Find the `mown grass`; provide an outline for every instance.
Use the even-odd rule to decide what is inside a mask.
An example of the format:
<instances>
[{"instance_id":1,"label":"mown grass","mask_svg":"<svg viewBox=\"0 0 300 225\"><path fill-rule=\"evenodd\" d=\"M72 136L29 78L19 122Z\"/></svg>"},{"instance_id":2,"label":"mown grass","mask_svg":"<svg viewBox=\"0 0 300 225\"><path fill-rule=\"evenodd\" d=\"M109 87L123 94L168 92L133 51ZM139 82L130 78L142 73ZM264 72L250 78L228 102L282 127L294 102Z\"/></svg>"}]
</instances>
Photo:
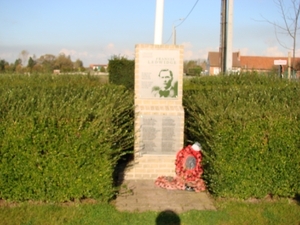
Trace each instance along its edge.
<instances>
[{"instance_id":1,"label":"mown grass","mask_svg":"<svg viewBox=\"0 0 300 225\"><path fill-rule=\"evenodd\" d=\"M170 218L158 219L160 212L146 212L140 213L120 212L116 210L112 204L102 204L98 203L94 204L75 203L71 205L53 204L41 204L23 203L17 206L7 205L0 207L0 223L4 225L36 225L40 224L47 225L59 225L63 224L76 225L82 225L86 224L91 225L103 225L107 224L112 225L117 225L121 224L128 225L160 225L164 224L187 225L210 224L215 225L256 224L254 225L267 224L282 225L286 224L291 225L296 225L300 224L300 205L294 201L286 199L281 200L252 202L225 200L215 200L217 211L198 211L194 210L182 213L173 215L174 221L181 221L176 223L168 223Z\"/></svg>"}]
</instances>

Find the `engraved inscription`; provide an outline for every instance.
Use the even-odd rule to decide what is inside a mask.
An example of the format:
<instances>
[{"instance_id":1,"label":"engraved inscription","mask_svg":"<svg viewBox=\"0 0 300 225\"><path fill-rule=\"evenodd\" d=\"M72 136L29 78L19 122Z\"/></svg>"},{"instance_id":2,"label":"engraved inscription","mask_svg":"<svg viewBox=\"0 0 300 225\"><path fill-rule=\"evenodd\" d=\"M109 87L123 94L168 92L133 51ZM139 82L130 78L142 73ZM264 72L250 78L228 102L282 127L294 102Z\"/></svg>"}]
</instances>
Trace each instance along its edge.
<instances>
[{"instance_id":1,"label":"engraved inscription","mask_svg":"<svg viewBox=\"0 0 300 225\"><path fill-rule=\"evenodd\" d=\"M146 153L157 152L157 145L156 147L155 142L151 141L144 141L144 148L143 152Z\"/></svg>"},{"instance_id":2,"label":"engraved inscription","mask_svg":"<svg viewBox=\"0 0 300 225\"><path fill-rule=\"evenodd\" d=\"M164 118L162 122L163 124L163 126L175 126L174 120L172 118L168 117L167 117L165 118Z\"/></svg>"},{"instance_id":3,"label":"engraved inscription","mask_svg":"<svg viewBox=\"0 0 300 225\"><path fill-rule=\"evenodd\" d=\"M141 74L141 79L147 80L151 80L151 73L149 72L144 72L142 73Z\"/></svg>"},{"instance_id":4,"label":"engraved inscription","mask_svg":"<svg viewBox=\"0 0 300 225\"><path fill-rule=\"evenodd\" d=\"M162 141L161 145L162 147L162 152L171 152L169 153L174 152L173 147L174 149L174 142L166 141Z\"/></svg>"},{"instance_id":5,"label":"engraved inscription","mask_svg":"<svg viewBox=\"0 0 300 225\"><path fill-rule=\"evenodd\" d=\"M143 128L144 136L144 140L154 140L156 138L156 134L157 132L155 128L153 127L145 127Z\"/></svg>"},{"instance_id":6,"label":"engraved inscription","mask_svg":"<svg viewBox=\"0 0 300 225\"><path fill-rule=\"evenodd\" d=\"M162 139L165 140L173 140L173 138L175 134L175 132L174 128L170 129L171 128L163 128L162 131Z\"/></svg>"},{"instance_id":7,"label":"engraved inscription","mask_svg":"<svg viewBox=\"0 0 300 225\"><path fill-rule=\"evenodd\" d=\"M179 130L180 132L179 126L177 121L180 121L180 118L177 116L155 115L147 116L149 115L143 115L141 118L141 129L142 135L141 137L143 145L142 150L141 150L143 154L171 154L177 152L180 146Z\"/></svg>"},{"instance_id":8,"label":"engraved inscription","mask_svg":"<svg viewBox=\"0 0 300 225\"><path fill-rule=\"evenodd\" d=\"M156 120L155 119L150 117L151 118L143 118L143 126L154 126L156 124Z\"/></svg>"}]
</instances>

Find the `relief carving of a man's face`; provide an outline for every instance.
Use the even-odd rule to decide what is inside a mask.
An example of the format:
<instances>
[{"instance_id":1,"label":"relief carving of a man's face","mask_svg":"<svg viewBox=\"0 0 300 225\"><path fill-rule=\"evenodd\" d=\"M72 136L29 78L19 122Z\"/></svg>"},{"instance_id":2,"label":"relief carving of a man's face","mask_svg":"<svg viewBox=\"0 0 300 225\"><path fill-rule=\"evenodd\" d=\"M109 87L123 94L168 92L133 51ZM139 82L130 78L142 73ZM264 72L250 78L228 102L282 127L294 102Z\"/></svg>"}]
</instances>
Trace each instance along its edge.
<instances>
[{"instance_id":1,"label":"relief carving of a man's face","mask_svg":"<svg viewBox=\"0 0 300 225\"><path fill-rule=\"evenodd\" d=\"M160 73L160 77L162 81L162 87L163 89L167 89L170 88L172 83L173 77L171 74L172 73L168 70L164 70L166 71L161 71Z\"/></svg>"}]
</instances>

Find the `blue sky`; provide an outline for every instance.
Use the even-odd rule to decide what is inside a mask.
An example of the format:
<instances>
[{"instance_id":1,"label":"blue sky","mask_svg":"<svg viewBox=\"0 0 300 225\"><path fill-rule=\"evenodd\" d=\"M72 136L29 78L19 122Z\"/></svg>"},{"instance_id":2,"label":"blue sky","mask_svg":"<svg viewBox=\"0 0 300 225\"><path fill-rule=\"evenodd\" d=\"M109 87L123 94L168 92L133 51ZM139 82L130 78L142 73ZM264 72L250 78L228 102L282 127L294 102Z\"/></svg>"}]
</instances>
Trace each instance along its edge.
<instances>
[{"instance_id":1,"label":"blue sky","mask_svg":"<svg viewBox=\"0 0 300 225\"><path fill-rule=\"evenodd\" d=\"M92 63L106 64L113 55L127 56L130 60L134 58L134 49L136 44L154 44L154 31L156 0L28 0L0 0L0 59L4 59L9 62L13 62L18 58L21 51L26 50L37 58L45 54L57 55L63 53L70 55L72 60L81 59L86 67ZM176 28L177 38L177 44L184 45L184 60L206 59L209 51L217 51L220 43L220 16L221 0L199 0L190 15L186 18L197 0L164 0L163 44L172 44L171 34L173 25L180 25ZM276 5L273 0L234 0L233 35L233 51L240 51L242 55L277 56L287 56L289 50L284 48L277 42L273 26L265 22L257 22L264 17L271 21L275 21L282 25L281 16ZM280 40L285 40L285 45L292 46L291 38L282 35ZM297 56L299 57L300 52L298 47ZM183 22L178 19L185 18ZM286 4L291 1L285 0Z\"/></svg>"}]
</instances>

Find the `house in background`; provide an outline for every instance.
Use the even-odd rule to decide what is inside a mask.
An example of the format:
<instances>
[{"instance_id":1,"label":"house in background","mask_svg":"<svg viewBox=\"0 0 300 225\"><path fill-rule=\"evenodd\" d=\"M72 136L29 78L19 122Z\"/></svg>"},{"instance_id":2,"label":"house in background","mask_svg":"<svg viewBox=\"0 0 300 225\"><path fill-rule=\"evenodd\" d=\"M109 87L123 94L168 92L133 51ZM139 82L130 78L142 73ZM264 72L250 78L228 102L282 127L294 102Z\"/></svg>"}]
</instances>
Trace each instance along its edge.
<instances>
[{"instance_id":1,"label":"house in background","mask_svg":"<svg viewBox=\"0 0 300 225\"><path fill-rule=\"evenodd\" d=\"M209 75L218 75L220 73L221 69L220 54L219 52L210 52L208 53L207 64L207 70Z\"/></svg>"},{"instance_id":2,"label":"house in background","mask_svg":"<svg viewBox=\"0 0 300 225\"><path fill-rule=\"evenodd\" d=\"M255 56L242 56L240 60L241 60L241 71L251 71L253 70L259 72L267 72L277 67L274 65L274 61L277 60L286 60L287 63L288 59L287 57L273 57ZM287 65L283 65L283 68L287 68Z\"/></svg>"},{"instance_id":3,"label":"house in background","mask_svg":"<svg viewBox=\"0 0 300 225\"><path fill-rule=\"evenodd\" d=\"M107 70L108 65L102 64L90 64L89 67L91 69L94 71L98 71L99 73L99 71L106 72Z\"/></svg>"},{"instance_id":4,"label":"house in background","mask_svg":"<svg viewBox=\"0 0 300 225\"><path fill-rule=\"evenodd\" d=\"M233 63L232 68L232 72L249 71L265 72L273 70L273 69L277 67L274 65L274 61L277 60L284 60L288 61L288 57L277 57L255 56L241 56L239 52L234 52L232 56L232 61ZM208 55L207 64L209 75L217 75L219 74L221 70L221 66L220 53L218 52L209 52ZM287 65L283 65L283 71L287 71ZM296 62L300 61L300 58L295 58Z\"/></svg>"},{"instance_id":5,"label":"house in background","mask_svg":"<svg viewBox=\"0 0 300 225\"><path fill-rule=\"evenodd\" d=\"M221 64L220 53L218 52L210 52L208 53L207 64L207 70L209 75L218 75L221 71ZM241 67L240 62L240 54L239 52L236 52L232 53L232 72L239 72Z\"/></svg>"},{"instance_id":6,"label":"house in background","mask_svg":"<svg viewBox=\"0 0 300 225\"><path fill-rule=\"evenodd\" d=\"M266 72L274 70L279 70L279 65L274 65L274 61L278 61L282 60L288 62L288 57L275 57L255 56L241 56L241 71L249 71ZM288 65L282 65L282 76L286 76L287 78ZM296 71L296 74L292 75L293 72L291 70L291 76L293 77L300 78L300 74L299 73L300 71ZM300 58L296 57L295 60L295 66L299 61L300 63ZM291 57L291 64L293 59Z\"/></svg>"}]
</instances>

